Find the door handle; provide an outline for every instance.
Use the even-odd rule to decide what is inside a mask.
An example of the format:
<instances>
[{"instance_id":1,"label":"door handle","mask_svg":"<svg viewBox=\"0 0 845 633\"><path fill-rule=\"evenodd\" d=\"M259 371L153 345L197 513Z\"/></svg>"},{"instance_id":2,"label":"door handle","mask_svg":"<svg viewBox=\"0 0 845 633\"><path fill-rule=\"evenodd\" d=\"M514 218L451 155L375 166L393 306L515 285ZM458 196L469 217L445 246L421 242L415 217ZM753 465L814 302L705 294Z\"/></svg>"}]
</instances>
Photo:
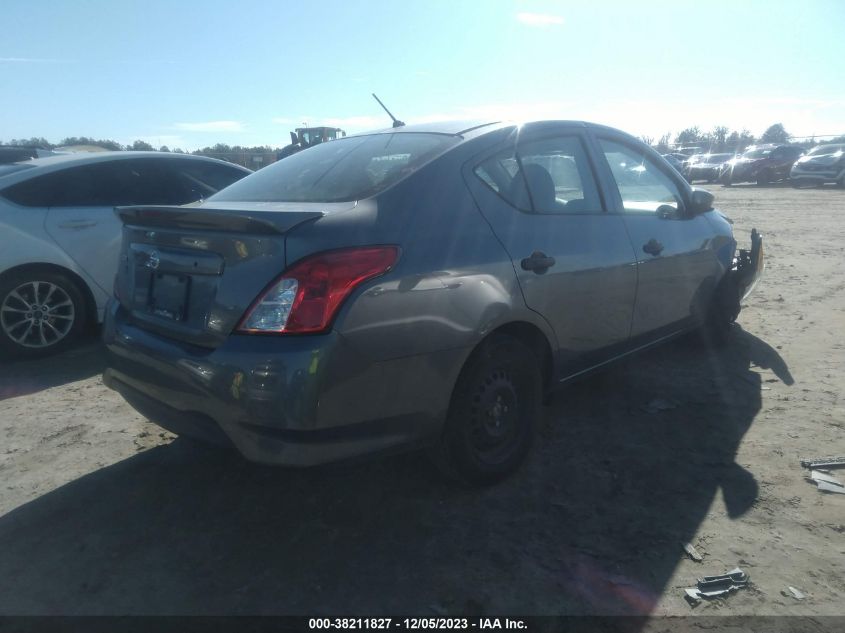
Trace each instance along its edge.
<instances>
[{"instance_id":1,"label":"door handle","mask_svg":"<svg viewBox=\"0 0 845 633\"><path fill-rule=\"evenodd\" d=\"M546 255L540 251L534 251L530 257L521 260L521 267L527 271L533 271L538 274L544 273L547 269L555 264L555 259Z\"/></svg>"},{"instance_id":2,"label":"door handle","mask_svg":"<svg viewBox=\"0 0 845 633\"><path fill-rule=\"evenodd\" d=\"M58 225L59 228L70 229L80 229L89 228L94 226L98 223L94 220L71 220Z\"/></svg>"},{"instance_id":3,"label":"door handle","mask_svg":"<svg viewBox=\"0 0 845 633\"><path fill-rule=\"evenodd\" d=\"M643 247L643 251L651 255L656 256L660 254L664 248L663 244L652 237Z\"/></svg>"}]
</instances>

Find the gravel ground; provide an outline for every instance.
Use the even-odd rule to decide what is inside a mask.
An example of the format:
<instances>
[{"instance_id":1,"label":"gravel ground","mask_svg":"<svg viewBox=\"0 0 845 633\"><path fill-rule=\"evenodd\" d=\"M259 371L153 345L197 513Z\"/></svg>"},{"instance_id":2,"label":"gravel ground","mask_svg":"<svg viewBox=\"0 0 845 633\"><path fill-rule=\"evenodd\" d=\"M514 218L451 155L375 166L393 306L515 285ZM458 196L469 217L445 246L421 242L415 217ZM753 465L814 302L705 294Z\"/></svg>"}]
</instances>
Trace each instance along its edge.
<instances>
[{"instance_id":1,"label":"gravel ground","mask_svg":"<svg viewBox=\"0 0 845 633\"><path fill-rule=\"evenodd\" d=\"M508 482L480 492L442 483L419 455L298 471L255 466L227 452L195 446L145 421L100 381L104 353L95 339L50 361L0 363L0 614L504 614L688 614L845 615L845 495L823 494L805 479L799 456L845 454L845 336L845 189L711 187L743 242L754 225L766 235L767 272L745 307L727 348L713 351L684 338L561 390L547 409L542 435L527 465ZM737 565L749 573L752 585L728 597L691 607L682 594L701 575L723 573ZM698 563L685 556L682 545L691 542L704 558ZM800 601L787 592L790 585L807 595ZM845 481L845 469L832 473Z\"/></svg>"}]
</instances>

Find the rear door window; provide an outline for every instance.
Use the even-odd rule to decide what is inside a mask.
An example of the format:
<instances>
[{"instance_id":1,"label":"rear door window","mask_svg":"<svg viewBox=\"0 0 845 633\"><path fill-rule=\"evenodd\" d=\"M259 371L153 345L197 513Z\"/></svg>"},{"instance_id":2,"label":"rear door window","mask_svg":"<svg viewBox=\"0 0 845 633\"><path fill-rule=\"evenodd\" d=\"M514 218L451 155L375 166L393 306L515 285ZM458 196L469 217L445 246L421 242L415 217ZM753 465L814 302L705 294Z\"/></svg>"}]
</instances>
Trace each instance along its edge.
<instances>
[{"instance_id":1,"label":"rear door window","mask_svg":"<svg viewBox=\"0 0 845 633\"><path fill-rule=\"evenodd\" d=\"M518 155L536 213L599 213L603 211L596 184L582 144L576 136L567 136L538 141L521 143L518 148Z\"/></svg>"},{"instance_id":2,"label":"rear door window","mask_svg":"<svg viewBox=\"0 0 845 633\"><path fill-rule=\"evenodd\" d=\"M16 204L32 207L107 207L146 204L184 204L208 197L248 174L236 168L200 161L152 159L129 159L69 168L32 179L7 188L2 194Z\"/></svg>"},{"instance_id":3,"label":"rear door window","mask_svg":"<svg viewBox=\"0 0 845 633\"><path fill-rule=\"evenodd\" d=\"M77 207L110 206L134 204L139 194L139 174L128 164L134 161L116 161L69 168L61 171L34 178L9 188L4 194L12 201L25 206L52 207Z\"/></svg>"},{"instance_id":4,"label":"rear door window","mask_svg":"<svg viewBox=\"0 0 845 633\"><path fill-rule=\"evenodd\" d=\"M530 199L524 178L519 174L519 165L514 148L512 147L495 154L486 159L474 169L475 175L512 206L527 211L532 211Z\"/></svg>"},{"instance_id":5,"label":"rear door window","mask_svg":"<svg viewBox=\"0 0 845 633\"><path fill-rule=\"evenodd\" d=\"M5 193L12 201L24 206L41 207L62 207L99 206L104 204L104 200L112 198L118 188L112 170L105 163L71 168L37 177L9 188Z\"/></svg>"},{"instance_id":6,"label":"rear door window","mask_svg":"<svg viewBox=\"0 0 845 633\"><path fill-rule=\"evenodd\" d=\"M487 159L476 167L475 172L478 177L512 205L520 209L546 214L581 213L601 213L603 209L596 184L582 143L577 136L561 136L548 139L520 143L516 151L506 150Z\"/></svg>"}]
</instances>

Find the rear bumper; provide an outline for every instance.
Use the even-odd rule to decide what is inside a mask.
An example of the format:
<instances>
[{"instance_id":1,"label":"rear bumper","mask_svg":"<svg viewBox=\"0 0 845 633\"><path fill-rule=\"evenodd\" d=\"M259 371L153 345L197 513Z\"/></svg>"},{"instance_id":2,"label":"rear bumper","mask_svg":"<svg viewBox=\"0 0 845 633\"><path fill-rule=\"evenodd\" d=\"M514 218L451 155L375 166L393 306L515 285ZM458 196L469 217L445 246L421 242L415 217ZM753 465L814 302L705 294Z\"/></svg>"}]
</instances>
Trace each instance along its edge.
<instances>
[{"instance_id":1,"label":"rear bumper","mask_svg":"<svg viewBox=\"0 0 845 633\"><path fill-rule=\"evenodd\" d=\"M109 354L103 383L122 394L133 407L157 424L174 432L234 446L249 460L272 464L305 466L428 444L439 434L451 393L451 368L458 372L463 354L453 351L373 363L337 334L292 337L232 336L214 351L185 345L130 325L114 302L108 308L102 335Z\"/></svg>"}]
</instances>

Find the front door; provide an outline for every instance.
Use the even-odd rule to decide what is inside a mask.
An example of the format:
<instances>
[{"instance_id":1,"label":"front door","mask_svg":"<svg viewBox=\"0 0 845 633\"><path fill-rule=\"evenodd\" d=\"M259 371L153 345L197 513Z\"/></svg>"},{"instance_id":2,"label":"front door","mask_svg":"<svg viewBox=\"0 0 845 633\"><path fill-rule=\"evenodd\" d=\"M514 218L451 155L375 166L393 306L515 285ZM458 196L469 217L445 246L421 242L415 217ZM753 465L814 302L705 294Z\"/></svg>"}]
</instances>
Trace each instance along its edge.
<instances>
[{"instance_id":1,"label":"front door","mask_svg":"<svg viewBox=\"0 0 845 633\"><path fill-rule=\"evenodd\" d=\"M694 318L700 318L721 271L711 240L713 232L704 214L691 215L685 211L684 200L679 184L670 173L635 145L613 136L599 136L598 143L618 192L614 205L624 219L636 254L638 267L638 288L631 333L632 337L658 330L684 327Z\"/></svg>"}]
</instances>

